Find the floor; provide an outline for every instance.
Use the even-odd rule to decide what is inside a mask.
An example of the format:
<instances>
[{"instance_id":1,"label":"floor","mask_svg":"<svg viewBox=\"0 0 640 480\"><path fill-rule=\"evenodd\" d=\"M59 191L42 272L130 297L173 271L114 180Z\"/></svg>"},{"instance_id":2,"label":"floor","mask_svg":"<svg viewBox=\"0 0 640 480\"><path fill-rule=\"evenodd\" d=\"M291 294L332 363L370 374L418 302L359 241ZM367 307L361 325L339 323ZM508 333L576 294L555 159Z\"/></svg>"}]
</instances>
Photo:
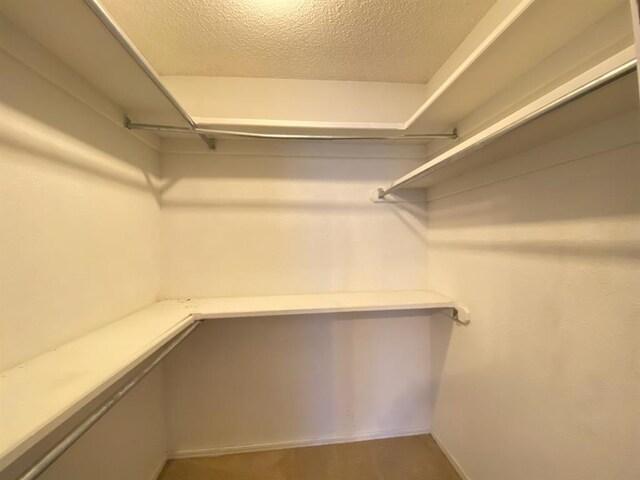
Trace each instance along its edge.
<instances>
[{"instance_id":1,"label":"floor","mask_svg":"<svg viewBox=\"0 0 640 480\"><path fill-rule=\"evenodd\" d=\"M158 480L363 480L461 480L451 464L430 435L413 436L321 446L235 454L221 456L168 460Z\"/></svg>"}]
</instances>

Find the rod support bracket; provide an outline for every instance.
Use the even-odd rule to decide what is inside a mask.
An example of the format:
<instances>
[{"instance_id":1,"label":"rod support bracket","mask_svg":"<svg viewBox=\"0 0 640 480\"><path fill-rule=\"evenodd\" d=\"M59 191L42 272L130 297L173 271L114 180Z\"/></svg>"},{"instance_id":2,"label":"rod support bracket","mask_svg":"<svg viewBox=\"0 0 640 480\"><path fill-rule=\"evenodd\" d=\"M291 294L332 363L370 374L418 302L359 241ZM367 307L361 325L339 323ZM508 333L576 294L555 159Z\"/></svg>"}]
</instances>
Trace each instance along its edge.
<instances>
[{"instance_id":1,"label":"rod support bracket","mask_svg":"<svg viewBox=\"0 0 640 480\"><path fill-rule=\"evenodd\" d=\"M200 138L206 143L207 147L211 150L215 150L216 148L216 140L205 135L200 135Z\"/></svg>"},{"instance_id":2,"label":"rod support bracket","mask_svg":"<svg viewBox=\"0 0 640 480\"><path fill-rule=\"evenodd\" d=\"M384 194L385 189L382 187L380 187L371 191L370 192L370 200L374 203L382 203L386 202L385 193Z\"/></svg>"},{"instance_id":3,"label":"rod support bracket","mask_svg":"<svg viewBox=\"0 0 640 480\"><path fill-rule=\"evenodd\" d=\"M450 313L442 312L447 316L453 320L457 323L461 325L469 325L471 320L470 320L468 311L466 309L459 307L453 307L450 309Z\"/></svg>"},{"instance_id":4,"label":"rod support bracket","mask_svg":"<svg viewBox=\"0 0 640 480\"><path fill-rule=\"evenodd\" d=\"M205 143L210 150L216 150L216 140L206 135L200 133L199 136ZM123 124L126 129L130 130L134 130L139 124L133 124L128 116L125 115Z\"/></svg>"}]
</instances>

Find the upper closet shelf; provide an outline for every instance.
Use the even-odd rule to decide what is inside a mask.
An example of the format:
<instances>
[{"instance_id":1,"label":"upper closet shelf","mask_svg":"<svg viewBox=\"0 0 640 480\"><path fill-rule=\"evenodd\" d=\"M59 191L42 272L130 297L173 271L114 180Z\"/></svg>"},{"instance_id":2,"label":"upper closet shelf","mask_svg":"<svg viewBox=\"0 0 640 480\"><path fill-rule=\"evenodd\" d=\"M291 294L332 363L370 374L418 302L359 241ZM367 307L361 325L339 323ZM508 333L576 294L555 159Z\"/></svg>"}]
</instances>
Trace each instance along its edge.
<instances>
[{"instance_id":1,"label":"upper closet shelf","mask_svg":"<svg viewBox=\"0 0 640 480\"><path fill-rule=\"evenodd\" d=\"M410 20L423 35L441 35L419 45L439 45L445 39L454 51L448 57L438 50L413 49L408 58L392 54L376 63L353 60L362 68L376 68L381 76L365 82L349 64L340 64L351 73L341 80L328 70L330 63L316 58L326 75L315 78L286 77L275 66L263 75L250 75L250 71L228 77L211 72L197 73L167 67L163 55L177 47L164 43L167 38L189 38L208 21L224 26L237 15L194 15L168 26L153 23L162 15L149 15L142 9L111 0L78 0L63 2L32 0L27 8L25 2L11 1L2 6L2 14L105 94L122 110L122 126L129 117L128 127L155 131L161 137L189 133L201 136L212 147L211 138L243 137L331 140L342 139L383 140L396 139L427 144L440 151L450 146L457 133L466 136L471 132L465 119L480 113L487 120L566 74L582 71L583 67L633 44L627 0L583 0L578 7L575 2L550 2L530 0L479 1L465 15L465 28L456 35L451 28L437 33L420 27L421 18L435 22L443 12L420 10L425 17L413 16ZM14 41L6 27L0 29L2 47L21 60L33 63L36 56L25 50L23 42ZM188 50L190 61L200 67L222 53L208 47ZM282 69L308 66L309 59L283 53L292 62L301 61L304 65L281 65ZM429 72L396 79L399 64L404 69ZM356 38L368 53L371 39ZM400 53L414 43L400 42L396 46ZM335 52L331 43L324 47L325 56ZM247 62L253 66L270 62ZM169 27L169 34L156 34ZM540 25L544 25L544 35L540 35ZM341 40L333 37L328 42Z\"/></svg>"},{"instance_id":2,"label":"upper closet shelf","mask_svg":"<svg viewBox=\"0 0 640 480\"><path fill-rule=\"evenodd\" d=\"M638 107L637 64L633 47L630 47L574 77L545 94L489 125L462 137L454 146L436 155L424 164L395 181L390 186L378 188L376 201L381 201L390 194L406 188L424 188L461 174L470 169L501 159L532 147Z\"/></svg>"},{"instance_id":3,"label":"upper closet shelf","mask_svg":"<svg viewBox=\"0 0 640 480\"><path fill-rule=\"evenodd\" d=\"M178 336L195 322L210 319L347 312L418 310L442 310L457 319L458 310L452 300L433 292L415 291L364 292L221 298L161 301L82 337L6 371L0 373L0 470L8 466L90 402L114 385L153 354Z\"/></svg>"}]
</instances>

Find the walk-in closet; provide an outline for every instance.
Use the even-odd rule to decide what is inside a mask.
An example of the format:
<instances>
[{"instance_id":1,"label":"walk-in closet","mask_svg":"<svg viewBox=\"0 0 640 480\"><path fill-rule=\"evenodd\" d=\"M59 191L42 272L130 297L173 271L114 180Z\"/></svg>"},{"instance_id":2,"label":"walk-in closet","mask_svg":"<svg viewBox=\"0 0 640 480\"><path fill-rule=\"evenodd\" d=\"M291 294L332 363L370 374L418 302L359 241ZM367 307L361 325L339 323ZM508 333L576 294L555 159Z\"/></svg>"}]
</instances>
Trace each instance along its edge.
<instances>
[{"instance_id":1,"label":"walk-in closet","mask_svg":"<svg viewBox=\"0 0 640 480\"><path fill-rule=\"evenodd\" d=\"M640 18L638 0L1 0L0 5L0 480L640 480L640 111L638 69Z\"/></svg>"}]
</instances>

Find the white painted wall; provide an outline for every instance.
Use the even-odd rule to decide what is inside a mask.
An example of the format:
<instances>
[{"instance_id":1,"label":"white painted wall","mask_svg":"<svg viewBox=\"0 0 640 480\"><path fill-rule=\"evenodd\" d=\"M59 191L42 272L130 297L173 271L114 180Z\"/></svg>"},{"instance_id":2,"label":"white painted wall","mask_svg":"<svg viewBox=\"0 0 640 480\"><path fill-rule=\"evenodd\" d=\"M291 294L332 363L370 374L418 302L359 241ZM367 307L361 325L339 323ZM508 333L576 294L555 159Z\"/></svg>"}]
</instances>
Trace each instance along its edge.
<instances>
[{"instance_id":1,"label":"white painted wall","mask_svg":"<svg viewBox=\"0 0 640 480\"><path fill-rule=\"evenodd\" d=\"M162 77L163 81L189 112L202 124L267 126L272 125L311 126L365 128L375 124L378 128L403 128L405 122L417 109L424 99L424 84L289 79L189 76L172 75Z\"/></svg>"},{"instance_id":2,"label":"white painted wall","mask_svg":"<svg viewBox=\"0 0 640 480\"><path fill-rule=\"evenodd\" d=\"M172 153L162 153L162 275L161 298L258 295L350 291L420 289L426 280L426 264L418 260L425 257L423 232L419 231L420 221L412 212L420 209L411 204L381 205L370 202L370 191L421 163L422 146L358 145L291 145L268 142L220 142L217 153L202 152L200 143L165 145Z\"/></svg>"},{"instance_id":3,"label":"white painted wall","mask_svg":"<svg viewBox=\"0 0 640 480\"><path fill-rule=\"evenodd\" d=\"M426 282L426 253L417 206L408 203L392 205L374 204L369 199L370 191L420 163L424 147L416 145L301 145L266 142L221 142L217 153L194 152L187 144L167 142L165 147L177 153L163 153L162 242L162 297L230 296L341 291L393 290L423 288ZM300 444L423 431L429 428L429 324L426 316L389 313L378 315L320 315L285 318L238 319L208 323L167 362L166 390L171 452L218 451L225 448L262 448L279 444Z\"/></svg>"},{"instance_id":4,"label":"white painted wall","mask_svg":"<svg viewBox=\"0 0 640 480\"><path fill-rule=\"evenodd\" d=\"M159 282L159 205L150 186L159 170L157 152L112 121L108 103L90 102L91 98L100 100L99 92L87 90L83 81L43 49L17 38L15 42L4 42L0 54L1 87L0 92L0 273L0 369L7 368L45 352L155 301ZM151 479L164 459L164 440L160 376L156 376L136 391L59 460L44 478L87 479ZM54 83L61 78L65 80L60 88Z\"/></svg>"},{"instance_id":5,"label":"white painted wall","mask_svg":"<svg viewBox=\"0 0 640 480\"><path fill-rule=\"evenodd\" d=\"M3 74L0 139L2 187L0 191L1 240L0 257L0 308L2 312L0 346L1 368L7 368L57 346L155 301L159 281L158 260L159 208L149 183L158 172L157 153L2 51L0 57Z\"/></svg>"},{"instance_id":6,"label":"white painted wall","mask_svg":"<svg viewBox=\"0 0 640 480\"><path fill-rule=\"evenodd\" d=\"M640 310L638 295L640 291L640 110L623 117L458 177L431 189L426 223L428 238L429 287L451 296L469 307L473 320L468 328L453 328L446 321L432 323L432 375L441 382L435 392L433 432L471 480L587 480L591 479L630 480L640 473Z\"/></svg>"},{"instance_id":7,"label":"white painted wall","mask_svg":"<svg viewBox=\"0 0 640 480\"><path fill-rule=\"evenodd\" d=\"M170 455L193 455L353 440L357 439L420 433L428 430L430 424L429 393L429 321L427 315L392 313L315 315L210 321L180 347L165 365L168 432Z\"/></svg>"}]
</instances>

